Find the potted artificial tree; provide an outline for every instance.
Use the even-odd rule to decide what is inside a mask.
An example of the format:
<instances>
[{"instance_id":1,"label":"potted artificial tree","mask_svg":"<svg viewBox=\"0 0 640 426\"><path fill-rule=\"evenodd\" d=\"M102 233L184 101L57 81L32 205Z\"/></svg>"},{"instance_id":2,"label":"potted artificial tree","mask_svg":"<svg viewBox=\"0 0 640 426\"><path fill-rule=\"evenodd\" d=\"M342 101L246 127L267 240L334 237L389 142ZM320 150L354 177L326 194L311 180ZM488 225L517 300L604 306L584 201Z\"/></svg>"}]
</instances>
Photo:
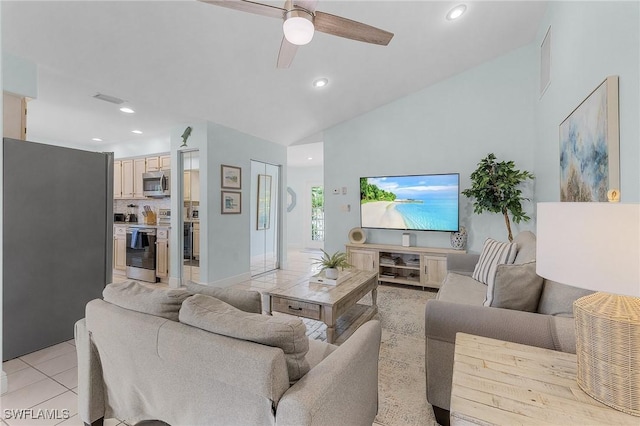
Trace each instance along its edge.
<instances>
[{"instance_id":1,"label":"potted artificial tree","mask_svg":"<svg viewBox=\"0 0 640 426\"><path fill-rule=\"evenodd\" d=\"M472 187L461 192L467 197L475 199L473 204L475 213L480 214L486 211L503 214L508 233L509 242L513 240L509 216L511 212L514 223L531 220L522 209L522 202L530 199L522 197L522 192L517 186L529 179L534 179L534 175L530 172L517 170L513 161L507 161L497 162L494 154L490 153L478 163L478 167L471 175Z\"/></svg>"},{"instance_id":2,"label":"potted artificial tree","mask_svg":"<svg viewBox=\"0 0 640 426\"><path fill-rule=\"evenodd\" d=\"M323 256L319 259L313 259L315 260L314 264L318 264L322 266L320 272L324 271L326 278L331 279L337 279L339 275L338 268L345 269L343 268L352 266L347 262L347 254L343 252L336 252L332 255L330 255L322 249Z\"/></svg>"}]
</instances>

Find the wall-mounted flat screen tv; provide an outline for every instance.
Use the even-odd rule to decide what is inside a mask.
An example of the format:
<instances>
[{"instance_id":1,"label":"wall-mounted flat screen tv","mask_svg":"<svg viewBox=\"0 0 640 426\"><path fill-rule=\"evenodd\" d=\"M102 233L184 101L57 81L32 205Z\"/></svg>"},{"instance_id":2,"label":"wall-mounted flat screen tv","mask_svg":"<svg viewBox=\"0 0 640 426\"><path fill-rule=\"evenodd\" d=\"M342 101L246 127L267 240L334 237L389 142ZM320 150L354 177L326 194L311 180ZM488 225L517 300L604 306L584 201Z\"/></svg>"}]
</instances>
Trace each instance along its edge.
<instances>
[{"instance_id":1,"label":"wall-mounted flat screen tv","mask_svg":"<svg viewBox=\"0 0 640 426\"><path fill-rule=\"evenodd\" d=\"M361 177L360 182L361 203L360 207L361 227L366 228L436 231L458 231L459 225L459 173L445 174Z\"/></svg>"}]
</instances>

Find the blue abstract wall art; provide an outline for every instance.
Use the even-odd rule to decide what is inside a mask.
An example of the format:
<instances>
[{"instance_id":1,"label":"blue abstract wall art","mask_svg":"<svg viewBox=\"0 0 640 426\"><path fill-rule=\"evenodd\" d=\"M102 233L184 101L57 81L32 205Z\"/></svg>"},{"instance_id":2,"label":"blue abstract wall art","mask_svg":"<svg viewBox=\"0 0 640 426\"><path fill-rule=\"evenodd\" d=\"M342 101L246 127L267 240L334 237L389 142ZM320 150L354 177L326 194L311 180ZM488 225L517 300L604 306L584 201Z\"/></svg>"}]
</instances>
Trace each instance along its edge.
<instances>
[{"instance_id":1,"label":"blue abstract wall art","mask_svg":"<svg viewBox=\"0 0 640 426\"><path fill-rule=\"evenodd\" d=\"M618 112L618 76L608 77L560 124L560 201L586 202L595 201L607 201L607 192L611 189L619 189L619 135Z\"/></svg>"}]
</instances>

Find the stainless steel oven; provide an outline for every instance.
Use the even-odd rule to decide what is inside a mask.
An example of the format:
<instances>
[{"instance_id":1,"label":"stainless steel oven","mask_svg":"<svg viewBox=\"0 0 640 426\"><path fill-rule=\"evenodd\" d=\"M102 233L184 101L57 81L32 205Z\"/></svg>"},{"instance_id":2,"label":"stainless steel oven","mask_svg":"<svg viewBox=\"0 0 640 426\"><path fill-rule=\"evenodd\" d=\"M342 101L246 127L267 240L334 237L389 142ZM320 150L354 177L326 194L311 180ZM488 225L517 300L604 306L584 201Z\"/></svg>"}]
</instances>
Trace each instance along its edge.
<instances>
[{"instance_id":1,"label":"stainless steel oven","mask_svg":"<svg viewBox=\"0 0 640 426\"><path fill-rule=\"evenodd\" d=\"M150 282L157 282L156 271L156 229L148 228L137 228L131 227L126 229L126 277Z\"/></svg>"}]
</instances>

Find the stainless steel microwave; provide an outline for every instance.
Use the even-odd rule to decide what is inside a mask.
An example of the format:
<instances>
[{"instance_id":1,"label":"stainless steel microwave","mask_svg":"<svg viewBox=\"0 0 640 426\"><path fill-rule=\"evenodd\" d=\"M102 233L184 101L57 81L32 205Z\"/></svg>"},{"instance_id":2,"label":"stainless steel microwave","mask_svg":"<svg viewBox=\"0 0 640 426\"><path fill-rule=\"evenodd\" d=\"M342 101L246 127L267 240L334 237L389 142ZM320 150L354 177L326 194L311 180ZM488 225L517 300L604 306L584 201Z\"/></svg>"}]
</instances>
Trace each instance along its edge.
<instances>
[{"instance_id":1,"label":"stainless steel microwave","mask_svg":"<svg viewBox=\"0 0 640 426\"><path fill-rule=\"evenodd\" d=\"M157 172L143 173L143 195L147 197L161 198L170 196L170 171L159 171Z\"/></svg>"}]
</instances>

